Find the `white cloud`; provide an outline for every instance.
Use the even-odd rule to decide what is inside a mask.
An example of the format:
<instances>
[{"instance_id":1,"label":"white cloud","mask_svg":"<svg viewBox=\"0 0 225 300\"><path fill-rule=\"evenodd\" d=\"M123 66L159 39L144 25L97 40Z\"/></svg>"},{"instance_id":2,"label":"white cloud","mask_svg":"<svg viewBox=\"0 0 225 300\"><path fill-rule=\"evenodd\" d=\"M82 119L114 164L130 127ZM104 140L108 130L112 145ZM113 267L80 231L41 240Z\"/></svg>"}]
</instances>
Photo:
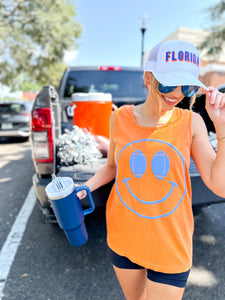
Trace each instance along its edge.
<instances>
[{"instance_id":1,"label":"white cloud","mask_svg":"<svg viewBox=\"0 0 225 300\"><path fill-rule=\"evenodd\" d=\"M64 58L63 59L64 63L70 66L74 64L75 61L78 54L78 50L66 50L64 54Z\"/></svg>"}]
</instances>

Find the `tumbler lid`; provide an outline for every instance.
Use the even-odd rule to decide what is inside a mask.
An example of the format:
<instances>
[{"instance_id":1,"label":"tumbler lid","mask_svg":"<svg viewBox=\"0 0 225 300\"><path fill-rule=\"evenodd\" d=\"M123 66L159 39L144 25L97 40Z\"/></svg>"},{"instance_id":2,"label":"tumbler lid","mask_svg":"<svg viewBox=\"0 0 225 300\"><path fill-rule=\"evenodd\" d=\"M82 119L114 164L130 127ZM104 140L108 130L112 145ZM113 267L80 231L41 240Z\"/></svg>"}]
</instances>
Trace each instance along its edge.
<instances>
[{"instance_id":1,"label":"tumbler lid","mask_svg":"<svg viewBox=\"0 0 225 300\"><path fill-rule=\"evenodd\" d=\"M56 187L56 186L53 181L56 179L54 179L47 185L45 189L48 197L49 199L54 200L60 199L65 197L72 193L75 187L75 185L71 177L58 177L56 178L62 182L63 189L62 187L59 191Z\"/></svg>"},{"instance_id":2,"label":"tumbler lid","mask_svg":"<svg viewBox=\"0 0 225 300\"><path fill-rule=\"evenodd\" d=\"M112 95L111 93L95 92L96 93L92 92L94 93L73 93L72 96L72 100L75 102L86 102L97 101L112 102Z\"/></svg>"}]
</instances>

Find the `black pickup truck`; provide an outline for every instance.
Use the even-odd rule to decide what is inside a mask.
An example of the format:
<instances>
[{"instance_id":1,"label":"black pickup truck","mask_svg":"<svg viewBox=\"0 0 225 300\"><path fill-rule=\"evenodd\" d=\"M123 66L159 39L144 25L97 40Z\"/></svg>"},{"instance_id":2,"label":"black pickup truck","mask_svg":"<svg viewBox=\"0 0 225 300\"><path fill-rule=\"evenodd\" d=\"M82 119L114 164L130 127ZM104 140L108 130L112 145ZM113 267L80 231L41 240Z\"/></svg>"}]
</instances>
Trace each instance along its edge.
<instances>
[{"instance_id":1,"label":"black pickup truck","mask_svg":"<svg viewBox=\"0 0 225 300\"><path fill-rule=\"evenodd\" d=\"M118 107L125 104L137 104L142 102L146 99L147 93L143 80L143 69L130 67L110 67L103 66L99 67L71 67L66 69L64 73L58 90L49 85L42 88L35 99L31 115L30 126L31 133L30 138L33 160L35 168L35 173L33 177L33 184L36 196L44 218L45 222L55 222L55 217L48 200L45 190L46 185L51 181L51 174L54 173L58 176L68 176L72 178L75 184L82 184L86 181L105 163L107 158L104 156L96 163L94 167L77 163L73 165L67 166L60 163L57 154L57 143L59 138L66 129L73 130L73 119L68 113L68 108L72 101L72 94L77 93L91 93L102 92L111 94L113 103ZM217 197L203 183L192 159L189 170L191 178L193 195L193 206L202 206L224 201L225 199ZM104 208L113 182L111 182L92 193L96 208ZM205 110L205 95L198 95L193 110L201 114L205 121L209 132L214 133L215 129ZM185 99L178 105L184 108L188 108L190 99ZM87 201L81 202L85 206Z\"/></svg>"}]
</instances>

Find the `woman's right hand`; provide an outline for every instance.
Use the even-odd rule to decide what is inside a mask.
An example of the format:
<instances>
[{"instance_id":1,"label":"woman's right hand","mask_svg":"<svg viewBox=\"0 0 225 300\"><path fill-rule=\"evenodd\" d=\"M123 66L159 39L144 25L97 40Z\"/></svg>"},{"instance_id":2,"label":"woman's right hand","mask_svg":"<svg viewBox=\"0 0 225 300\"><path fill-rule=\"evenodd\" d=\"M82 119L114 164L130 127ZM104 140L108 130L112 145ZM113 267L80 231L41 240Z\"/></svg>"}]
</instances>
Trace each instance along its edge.
<instances>
[{"instance_id":1,"label":"woman's right hand","mask_svg":"<svg viewBox=\"0 0 225 300\"><path fill-rule=\"evenodd\" d=\"M84 199L87 195L87 194L86 190L81 190L76 193L77 197L81 200Z\"/></svg>"}]
</instances>

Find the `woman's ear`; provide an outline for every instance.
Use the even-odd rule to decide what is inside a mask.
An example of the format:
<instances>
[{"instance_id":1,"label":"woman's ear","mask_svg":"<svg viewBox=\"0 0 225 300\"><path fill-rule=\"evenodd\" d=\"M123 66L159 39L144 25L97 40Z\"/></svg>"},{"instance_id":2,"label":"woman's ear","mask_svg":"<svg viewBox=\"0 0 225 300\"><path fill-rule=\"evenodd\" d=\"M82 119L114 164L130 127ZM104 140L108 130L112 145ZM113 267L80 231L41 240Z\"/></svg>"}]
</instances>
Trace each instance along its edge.
<instances>
[{"instance_id":1,"label":"woman's ear","mask_svg":"<svg viewBox=\"0 0 225 300\"><path fill-rule=\"evenodd\" d=\"M151 82L150 78L151 76L151 72L145 72L144 75L144 82L145 86L149 86Z\"/></svg>"}]
</instances>

